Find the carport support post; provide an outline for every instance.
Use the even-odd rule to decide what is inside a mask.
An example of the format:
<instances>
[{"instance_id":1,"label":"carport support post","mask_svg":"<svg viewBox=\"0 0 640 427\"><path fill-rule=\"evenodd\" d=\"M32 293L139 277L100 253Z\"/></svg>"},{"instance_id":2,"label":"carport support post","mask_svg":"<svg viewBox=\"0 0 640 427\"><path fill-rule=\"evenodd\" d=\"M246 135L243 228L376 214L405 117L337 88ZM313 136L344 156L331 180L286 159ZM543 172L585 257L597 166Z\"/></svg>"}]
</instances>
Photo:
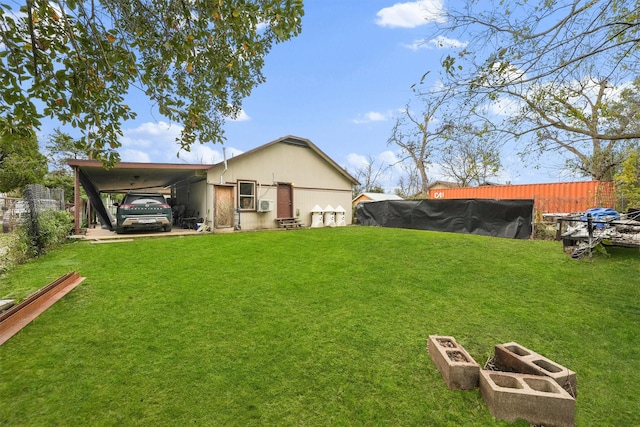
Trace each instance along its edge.
<instances>
[{"instance_id":1,"label":"carport support post","mask_svg":"<svg viewBox=\"0 0 640 427\"><path fill-rule=\"evenodd\" d=\"M80 232L80 226L79 217L80 219L79 210L80 201L79 182L79 169L76 165L74 168L74 234L79 236Z\"/></svg>"}]
</instances>

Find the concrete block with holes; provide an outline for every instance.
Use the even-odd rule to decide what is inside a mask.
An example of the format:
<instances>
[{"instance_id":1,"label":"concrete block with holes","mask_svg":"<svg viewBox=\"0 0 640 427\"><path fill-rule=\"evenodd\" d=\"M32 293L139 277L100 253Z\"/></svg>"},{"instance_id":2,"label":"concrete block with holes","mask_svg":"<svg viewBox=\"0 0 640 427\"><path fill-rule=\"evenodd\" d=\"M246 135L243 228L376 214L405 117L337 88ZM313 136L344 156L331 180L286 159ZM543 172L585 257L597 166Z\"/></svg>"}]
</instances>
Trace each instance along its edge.
<instances>
[{"instance_id":1,"label":"concrete block with holes","mask_svg":"<svg viewBox=\"0 0 640 427\"><path fill-rule=\"evenodd\" d=\"M565 390L551 378L543 376L485 370L481 370L479 374L480 392L490 412L496 419L513 422L519 419L525 420L532 424L548 426L575 426L575 399Z\"/></svg>"},{"instance_id":2,"label":"concrete block with holes","mask_svg":"<svg viewBox=\"0 0 640 427\"><path fill-rule=\"evenodd\" d=\"M576 374L567 368L543 356L514 342L500 344L495 346L495 351L494 364L499 371L515 372L533 375L543 375L551 378L572 396L577 397L577 387Z\"/></svg>"},{"instance_id":3,"label":"concrete block with holes","mask_svg":"<svg viewBox=\"0 0 640 427\"><path fill-rule=\"evenodd\" d=\"M433 335L428 338L427 350L438 370L441 374L446 384L449 389L460 389L464 390L478 388L480 366L467 352L462 346L458 344L454 338L450 336L439 336Z\"/></svg>"}]
</instances>

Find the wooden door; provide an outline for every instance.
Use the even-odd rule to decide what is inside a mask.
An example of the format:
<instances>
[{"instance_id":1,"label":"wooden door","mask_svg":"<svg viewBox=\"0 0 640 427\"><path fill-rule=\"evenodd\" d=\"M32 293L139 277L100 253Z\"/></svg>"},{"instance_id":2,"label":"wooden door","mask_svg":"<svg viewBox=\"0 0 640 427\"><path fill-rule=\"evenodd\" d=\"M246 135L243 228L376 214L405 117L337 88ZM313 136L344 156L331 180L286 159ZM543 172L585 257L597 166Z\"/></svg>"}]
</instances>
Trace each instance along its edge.
<instances>
[{"instance_id":1,"label":"wooden door","mask_svg":"<svg viewBox=\"0 0 640 427\"><path fill-rule=\"evenodd\" d=\"M233 223L234 213L233 209L234 205L233 187L229 186L215 186L215 207L214 205L215 214L214 227L219 228L232 227Z\"/></svg>"},{"instance_id":2,"label":"wooden door","mask_svg":"<svg viewBox=\"0 0 640 427\"><path fill-rule=\"evenodd\" d=\"M277 218L293 218L293 199L292 188L290 184L278 183L277 192Z\"/></svg>"}]
</instances>

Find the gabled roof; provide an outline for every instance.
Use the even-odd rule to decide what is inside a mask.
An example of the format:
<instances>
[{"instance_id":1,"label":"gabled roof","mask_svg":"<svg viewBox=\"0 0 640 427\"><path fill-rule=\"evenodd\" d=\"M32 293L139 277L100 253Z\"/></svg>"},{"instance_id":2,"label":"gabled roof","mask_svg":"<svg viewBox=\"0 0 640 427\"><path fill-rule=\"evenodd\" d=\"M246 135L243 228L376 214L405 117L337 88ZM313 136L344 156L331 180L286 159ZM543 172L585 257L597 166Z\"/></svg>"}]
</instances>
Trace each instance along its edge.
<instances>
[{"instance_id":1,"label":"gabled roof","mask_svg":"<svg viewBox=\"0 0 640 427\"><path fill-rule=\"evenodd\" d=\"M358 180L341 167L308 139L303 138L291 135L288 135L262 145L238 155L235 156L227 160L228 164L239 159L244 158L276 144L287 144L311 149L314 152L338 171L342 175L350 181L354 186L359 184ZM225 162L221 162L213 166L217 166Z\"/></svg>"},{"instance_id":2,"label":"gabled roof","mask_svg":"<svg viewBox=\"0 0 640 427\"><path fill-rule=\"evenodd\" d=\"M82 171L98 192L125 192L131 190L159 190L182 182L202 180L206 179L206 171L213 167L223 164L223 161L214 165L208 164L179 164L157 163L142 163L120 162L110 169L105 169L101 162L93 160L69 159L67 165ZM275 144L283 143L302 147L310 149L353 184L358 185L358 181L323 152L309 140L293 136L286 136L273 141L228 159L227 162L231 163L238 159L246 157Z\"/></svg>"},{"instance_id":3,"label":"gabled roof","mask_svg":"<svg viewBox=\"0 0 640 427\"><path fill-rule=\"evenodd\" d=\"M364 192L359 195L352 200L355 201L360 198L365 197L370 201L374 201L397 200L404 200L403 198L395 194L382 193Z\"/></svg>"}]
</instances>

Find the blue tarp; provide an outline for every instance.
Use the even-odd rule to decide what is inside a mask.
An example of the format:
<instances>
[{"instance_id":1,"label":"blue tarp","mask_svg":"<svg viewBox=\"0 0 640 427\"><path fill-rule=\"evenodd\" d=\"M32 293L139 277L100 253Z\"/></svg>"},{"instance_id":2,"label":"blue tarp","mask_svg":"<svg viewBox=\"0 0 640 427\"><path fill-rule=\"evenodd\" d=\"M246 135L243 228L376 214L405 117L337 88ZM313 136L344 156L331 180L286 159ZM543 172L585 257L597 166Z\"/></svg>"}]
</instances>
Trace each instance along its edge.
<instances>
[{"instance_id":1,"label":"blue tarp","mask_svg":"<svg viewBox=\"0 0 640 427\"><path fill-rule=\"evenodd\" d=\"M620 219L620 214L613 209L609 208L593 208L585 211L584 215L580 218L585 222L588 218L589 213L594 223L600 223L600 226L603 226L603 223L611 221Z\"/></svg>"}]
</instances>

